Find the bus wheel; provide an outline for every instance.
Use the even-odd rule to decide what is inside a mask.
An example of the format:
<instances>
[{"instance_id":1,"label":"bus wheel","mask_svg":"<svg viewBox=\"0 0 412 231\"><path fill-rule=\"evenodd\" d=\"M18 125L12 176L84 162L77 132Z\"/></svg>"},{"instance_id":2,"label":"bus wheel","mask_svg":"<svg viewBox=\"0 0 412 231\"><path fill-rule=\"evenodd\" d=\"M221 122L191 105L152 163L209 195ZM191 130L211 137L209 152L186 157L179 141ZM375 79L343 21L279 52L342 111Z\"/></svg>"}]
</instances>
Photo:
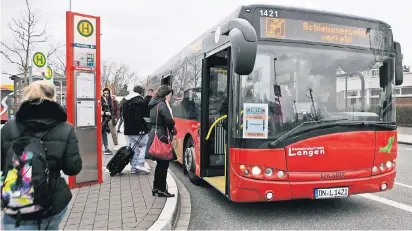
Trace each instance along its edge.
<instances>
[{"instance_id":1,"label":"bus wheel","mask_svg":"<svg viewBox=\"0 0 412 231\"><path fill-rule=\"evenodd\" d=\"M193 146L193 142L191 138L189 138L186 142L185 146L184 159L183 163L184 171L187 172L189 179L192 183L196 185L200 185L201 181L201 180L195 173L195 159L194 161L195 150Z\"/></svg>"}]
</instances>

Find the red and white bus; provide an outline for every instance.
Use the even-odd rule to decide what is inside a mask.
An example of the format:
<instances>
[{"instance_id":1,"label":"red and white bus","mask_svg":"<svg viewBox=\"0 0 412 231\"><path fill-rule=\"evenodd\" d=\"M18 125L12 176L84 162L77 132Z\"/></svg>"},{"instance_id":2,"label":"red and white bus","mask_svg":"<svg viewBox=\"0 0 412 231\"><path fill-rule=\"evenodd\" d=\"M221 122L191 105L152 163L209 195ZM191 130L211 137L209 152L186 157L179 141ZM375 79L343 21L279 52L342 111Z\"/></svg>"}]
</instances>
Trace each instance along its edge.
<instances>
[{"instance_id":1,"label":"red and white bus","mask_svg":"<svg viewBox=\"0 0 412 231\"><path fill-rule=\"evenodd\" d=\"M185 172L193 183L198 184L202 180L206 181L234 202L278 201L305 198L313 199L344 198L354 194L378 192L393 189L396 172L397 146L395 87L403 82L401 50L400 44L394 41L390 26L382 21L327 12L267 5L240 6L236 11L197 39L151 75L149 86L155 88L163 84L171 85L175 93L172 105L178 132L174 140L174 147ZM371 104L366 99L367 83L364 76L372 70L378 70L381 93L378 104ZM354 100L347 86L347 81L357 79L361 97ZM344 91L343 101L339 94Z\"/></svg>"}]
</instances>

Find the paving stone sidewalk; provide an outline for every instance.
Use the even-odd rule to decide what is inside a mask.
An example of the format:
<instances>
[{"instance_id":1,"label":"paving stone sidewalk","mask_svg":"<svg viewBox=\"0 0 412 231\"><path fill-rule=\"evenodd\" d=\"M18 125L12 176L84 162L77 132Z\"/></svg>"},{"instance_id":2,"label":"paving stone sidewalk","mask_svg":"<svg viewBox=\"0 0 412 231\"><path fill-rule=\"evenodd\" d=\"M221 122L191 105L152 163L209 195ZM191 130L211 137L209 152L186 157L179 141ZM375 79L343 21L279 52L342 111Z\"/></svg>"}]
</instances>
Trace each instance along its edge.
<instances>
[{"instance_id":1,"label":"paving stone sidewalk","mask_svg":"<svg viewBox=\"0 0 412 231\"><path fill-rule=\"evenodd\" d=\"M130 164L123 172L123 174L112 177L103 168L103 174L104 178L102 184L72 190L73 196L68 212L61 224L60 228L66 230L146 230L152 226L158 218L162 211L166 202L166 198L153 197L151 193L155 163L149 160L148 163L151 168L151 172L149 175L141 174L130 174ZM119 147L125 144L124 136L119 134ZM104 167L113 155L104 155Z\"/></svg>"},{"instance_id":2,"label":"paving stone sidewalk","mask_svg":"<svg viewBox=\"0 0 412 231\"><path fill-rule=\"evenodd\" d=\"M125 172L121 175L111 177L105 171L104 176L104 182L100 185L96 185L72 190L73 194L73 198L69 207L68 213L61 224L60 228L66 230L117 230L121 229L126 230L146 230L157 220L166 202L166 198L153 197L151 193L153 174L147 175L130 174L129 172ZM154 169L153 163L149 163L152 167Z\"/></svg>"}]
</instances>

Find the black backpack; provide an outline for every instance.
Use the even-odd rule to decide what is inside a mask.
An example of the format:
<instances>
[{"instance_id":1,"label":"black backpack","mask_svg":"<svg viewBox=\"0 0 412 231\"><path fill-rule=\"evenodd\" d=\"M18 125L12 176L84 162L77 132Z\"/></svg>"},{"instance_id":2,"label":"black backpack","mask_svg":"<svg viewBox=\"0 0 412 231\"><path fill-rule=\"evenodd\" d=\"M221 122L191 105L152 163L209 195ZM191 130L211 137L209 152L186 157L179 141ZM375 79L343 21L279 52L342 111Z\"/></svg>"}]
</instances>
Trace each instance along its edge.
<instances>
[{"instance_id":1,"label":"black backpack","mask_svg":"<svg viewBox=\"0 0 412 231\"><path fill-rule=\"evenodd\" d=\"M9 121L12 133L12 142L5 158L4 169L1 180L1 194L2 208L4 213L9 215L16 216L16 227L20 226L21 215L36 213L44 213L44 215L51 210L53 200L52 195L52 191L49 184L51 175L48 167L47 156L47 149L45 148L41 139L49 131L38 133L34 133L26 129L21 133L14 119Z\"/></svg>"}]
</instances>

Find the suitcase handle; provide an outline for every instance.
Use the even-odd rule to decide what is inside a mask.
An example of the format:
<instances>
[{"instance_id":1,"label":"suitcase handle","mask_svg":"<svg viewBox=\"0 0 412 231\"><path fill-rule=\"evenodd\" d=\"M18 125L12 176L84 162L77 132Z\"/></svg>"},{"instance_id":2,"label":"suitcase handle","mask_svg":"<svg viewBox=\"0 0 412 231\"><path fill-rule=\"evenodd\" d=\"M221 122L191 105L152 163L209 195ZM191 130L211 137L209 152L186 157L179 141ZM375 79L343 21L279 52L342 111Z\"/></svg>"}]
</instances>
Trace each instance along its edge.
<instances>
[{"instance_id":1,"label":"suitcase handle","mask_svg":"<svg viewBox=\"0 0 412 231\"><path fill-rule=\"evenodd\" d=\"M135 149L142 139L145 134L144 135L140 135L140 136L133 146L134 147L131 147L133 151ZM130 143L129 146L130 148Z\"/></svg>"}]
</instances>

